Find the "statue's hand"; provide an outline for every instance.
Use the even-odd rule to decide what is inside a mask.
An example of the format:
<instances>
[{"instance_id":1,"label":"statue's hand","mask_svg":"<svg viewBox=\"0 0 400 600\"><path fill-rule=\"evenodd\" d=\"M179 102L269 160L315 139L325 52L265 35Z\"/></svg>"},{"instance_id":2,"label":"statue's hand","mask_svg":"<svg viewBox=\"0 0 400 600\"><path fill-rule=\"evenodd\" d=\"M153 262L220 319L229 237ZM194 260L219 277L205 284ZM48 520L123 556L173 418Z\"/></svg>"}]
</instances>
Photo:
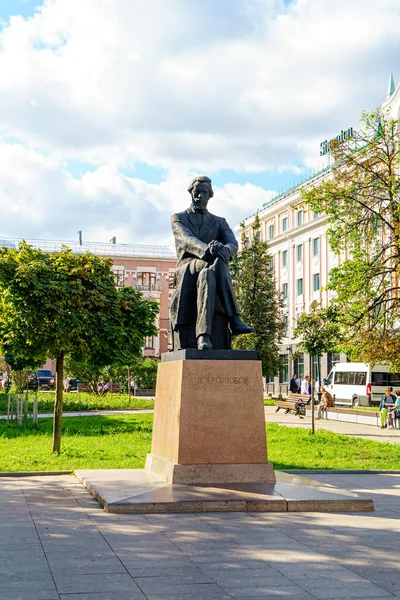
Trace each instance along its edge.
<instances>
[{"instance_id":1,"label":"statue's hand","mask_svg":"<svg viewBox=\"0 0 400 600\"><path fill-rule=\"evenodd\" d=\"M212 255L222 259L224 262L228 263L231 257L229 248L220 242L214 241L210 243L214 245L210 249L210 251Z\"/></svg>"},{"instance_id":2,"label":"statue's hand","mask_svg":"<svg viewBox=\"0 0 400 600\"><path fill-rule=\"evenodd\" d=\"M208 247L210 254L214 256L218 256L217 252L219 247L222 246L222 243L216 240L212 240L209 244Z\"/></svg>"}]
</instances>

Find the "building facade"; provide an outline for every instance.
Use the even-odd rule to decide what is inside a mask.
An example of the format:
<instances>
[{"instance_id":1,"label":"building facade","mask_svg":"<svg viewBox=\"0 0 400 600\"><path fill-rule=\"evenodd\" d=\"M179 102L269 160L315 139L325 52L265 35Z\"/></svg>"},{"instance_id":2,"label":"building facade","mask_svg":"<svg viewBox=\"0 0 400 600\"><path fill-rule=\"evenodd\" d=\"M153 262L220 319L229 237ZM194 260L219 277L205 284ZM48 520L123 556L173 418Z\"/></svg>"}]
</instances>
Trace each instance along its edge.
<instances>
[{"instance_id":1,"label":"building facade","mask_svg":"<svg viewBox=\"0 0 400 600\"><path fill-rule=\"evenodd\" d=\"M268 242L277 289L284 302L283 315L286 326L286 334L282 341L280 351L283 367L278 377L274 379L275 390L289 382L292 374L311 375L311 370L316 365L310 365L310 356L302 354L293 361L292 357L297 349L297 341L294 336L297 318L302 312L309 312L311 303L316 300L323 306L328 306L332 294L324 289L329 281L329 274L333 267L339 266L344 257L338 256L331 251L326 234L326 220L324 215L315 214L303 203L300 193L301 188L308 189L331 177L331 169L328 156L327 165L317 173L269 201L257 213L261 226L261 239ZM396 88L391 74L389 81L388 93L381 109L389 112L390 116L396 120L400 119L400 85ZM321 378L326 377L335 362L343 362L347 360L345 355L330 354L322 356L321 367ZM244 234L247 239L251 239L253 223L256 215L252 215L244 221ZM329 142L322 142L320 152L329 155Z\"/></svg>"},{"instance_id":2,"label":"building facade","mask_svg":"<svg viewBox=\"0 0 400 600\"><path fill-rule=\"evenodd\" d=\"M26 239L25 241L32 246L48 252L59 251L63 245L68 246L75 253L83 253L88 251L99 256L112 258L113 264L112 269L117 287L130 286L142 292L145 297L159 302L159 312L156 323L157 329L157 336L146 338L143 350L144 357L160 358L161 353L168 351L169 341L169 308L171 296L174 290L174 274L176 266L176 255L174 246L140 245L130 244L65 242L48 240L34 240ZM9 248L16 248L21 240L9 239L0 239L0 246L5 246ZM53 366L49 361L45 368L50 368L54 372Z\"/></svg>"}]
</instances>

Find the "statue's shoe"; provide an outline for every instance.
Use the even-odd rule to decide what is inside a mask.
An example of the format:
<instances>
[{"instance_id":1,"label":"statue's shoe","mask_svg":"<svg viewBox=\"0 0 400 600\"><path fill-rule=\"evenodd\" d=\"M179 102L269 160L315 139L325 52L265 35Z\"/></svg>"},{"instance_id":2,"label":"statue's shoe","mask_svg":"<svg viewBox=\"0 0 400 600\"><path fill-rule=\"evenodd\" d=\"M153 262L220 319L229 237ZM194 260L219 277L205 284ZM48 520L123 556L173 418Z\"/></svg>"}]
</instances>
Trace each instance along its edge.
<instances>
[{"instance_id":1,"label":"statue's shoe","mask_svg":"<svg viewBox=\"0 0 400 600\"><path fill-rule=\"evenodd\" d=\"M211 342L210 336L206 335L202 335L198 337L197 342L197 346L199 350L209 350L213 349L213 346Z\"/></svg>"},{"instance_id":2,"label":"statue's shoe","mask_svg":"<svg viewBox=\"0 0 400 600\"><path fill-rule=\"evenodd\" d=\"M243 322L241 318L239 316L235 316L230 319L230 326L231 332L233 336L245 334L254 333L254 328L250 326Z\"/></svg>"}]
</instances>

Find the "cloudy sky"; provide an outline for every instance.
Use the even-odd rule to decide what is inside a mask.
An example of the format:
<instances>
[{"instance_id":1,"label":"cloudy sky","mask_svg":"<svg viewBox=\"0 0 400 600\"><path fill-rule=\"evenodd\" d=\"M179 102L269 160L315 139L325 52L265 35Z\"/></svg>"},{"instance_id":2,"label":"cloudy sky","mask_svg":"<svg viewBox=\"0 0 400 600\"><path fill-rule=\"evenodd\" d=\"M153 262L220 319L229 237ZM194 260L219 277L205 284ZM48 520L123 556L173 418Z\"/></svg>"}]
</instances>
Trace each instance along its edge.
<instances>
[{"instance_id":1,"label":"cloudy sky","mask_svg":"<svg viewBox=\"0 0 400 600\"><path fill-rule=\"evenodd\" d=\"M121 243L170 243L169 215L188 206L187 185L194 174L205 173L213 179L216 194L209 207L215 214L223 214L233 226L281 190L322 164L318 144L349 126L357 127L361 110L376 108L385 98L390 71L400 78L400 0L44 0L0 0L0 236L75 240L80 229L85 241L108 241L114 234Z\"/></svg>"}]
</instances>

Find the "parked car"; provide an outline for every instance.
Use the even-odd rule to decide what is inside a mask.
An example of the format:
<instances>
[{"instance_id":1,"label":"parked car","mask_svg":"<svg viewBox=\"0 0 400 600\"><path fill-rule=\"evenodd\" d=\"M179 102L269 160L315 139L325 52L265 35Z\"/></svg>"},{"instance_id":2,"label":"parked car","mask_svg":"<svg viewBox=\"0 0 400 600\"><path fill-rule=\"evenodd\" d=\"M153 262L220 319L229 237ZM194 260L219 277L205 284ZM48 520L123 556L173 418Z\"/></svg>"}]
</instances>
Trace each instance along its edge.
<instances>
[{"instance_id":1,"label":"parked car","mask_svg":"<svg viewBox=\"0 0 400 600\"><path fill-rule=\"evenodd\" d=\"M78 379L73 378L69 377L66 377L68 378L64 378L63 382L64 392L67 393L75 391L79 390L78 389L78 385L82 382Z\"/></svg>"},{"instance_id":2,"label":"parked car","mask_svg":"<svg viewBox=\"0 0 400 600\"><path fill-rule=\"evenodd\" d=\"M385 391L386 387L392 387L394 391L400 388L400 373L391 373L388 366L380 365L375 365L371 368L367 363L350 363L336 363L333 367L327 378L323 380L323 384L327 391L334 395L336 404L347 404L353 406L362 406L377 405Z\"/></svg>"},{"instance_id":3,"label":"parked car","mask_svg":"<svg viewBox=\"0 0 400 600\"><path fill-rule=\"evenodd\" d=\"M37 390L39 389L44 390L50 390L55 388L55 378L50 370L42 369L32 372L28 372L27 383L27 390Z\"/></svg>"}]
</instances>

